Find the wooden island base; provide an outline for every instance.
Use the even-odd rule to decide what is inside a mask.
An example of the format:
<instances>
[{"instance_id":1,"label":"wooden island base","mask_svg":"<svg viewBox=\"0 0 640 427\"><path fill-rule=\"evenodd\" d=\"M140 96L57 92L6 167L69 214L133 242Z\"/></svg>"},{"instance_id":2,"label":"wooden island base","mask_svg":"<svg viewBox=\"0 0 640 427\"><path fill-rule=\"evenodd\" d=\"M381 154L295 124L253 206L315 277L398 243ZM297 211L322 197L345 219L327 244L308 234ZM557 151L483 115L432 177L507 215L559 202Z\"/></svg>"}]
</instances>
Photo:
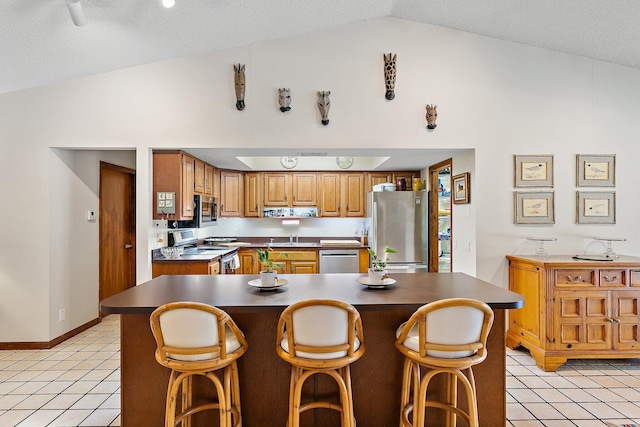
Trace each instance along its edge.
<instances>
[{"instance_id":1,"label":"wooden island base","mask_svg":"<svg viewBox=\"0 0 640 427\"><path fill-rule=\"evenodd\" d=\"M394 346L396 328L424 303L458 295L484 300L494 309L495 319L488 341L488 358L474 369L477 384L480 425L498 427L506 425L506 384L505 309L522 306L522 296L462 274L417 273L395 275L398 285L386 290L371 290L354 282L359 275L304 275L288 276L289 286L276 292L262 292L249 288L245 283L257 276L162 276L102 302L103 311L121 313L121 421L123 427L152 426L163 425L165 400L169 371L157 363L154 356L156 346L149 325L149 314L154 308L172 300L198 301L216 305L228 312L245 334L249 343L248 351L238 360L243 427L284 426L287 418L290 365L279 358L275 351L277 321L282 310L292 302L305 299L330 297L351 303L360 311L363 320L365 351L363 357L352 365L352 378L355 412L358 425L381 427L399 425L401 380L403 356ZM326 409L304 412L301 426L339 426L337 415ZM208 411L194 417L193 426L218 425L215 412ZM445 424L441 411L430 413L428 426L441 426ZM316 395L326 391L326 382L319 380L308 390ZM429 393L442 396L444 387L436 385ZM197 390L196 396L206 395L209 391Z\"/></svg>"}]
</instances>

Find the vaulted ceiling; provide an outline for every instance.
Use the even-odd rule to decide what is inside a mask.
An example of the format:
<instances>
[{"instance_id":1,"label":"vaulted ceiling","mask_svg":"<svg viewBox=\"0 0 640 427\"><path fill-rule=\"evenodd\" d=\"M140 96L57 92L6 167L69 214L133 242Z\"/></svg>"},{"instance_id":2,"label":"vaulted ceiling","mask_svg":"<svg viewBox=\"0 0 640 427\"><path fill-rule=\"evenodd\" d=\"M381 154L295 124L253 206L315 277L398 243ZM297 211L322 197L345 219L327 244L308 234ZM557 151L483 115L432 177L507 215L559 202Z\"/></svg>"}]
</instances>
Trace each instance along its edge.
<instances>
[{"instance_id":1,"label":"vaulted ceiling","mask_svg":"<svg viewBox=\"0 0 640 427\"><path fill-rule=\"evenodd\" d=\"M88 24L74 27L64 0L1 0L0 5L0 94L141 64L285 37L361 20L389 16L446 27L509 41L555 50L640 69L640 2L635 0L584 0L578 1L539 0L325 0L321 2L312 0L177 0L173 8L165 9L159 0L80 0Z\"/></svg>"}]
</instances>

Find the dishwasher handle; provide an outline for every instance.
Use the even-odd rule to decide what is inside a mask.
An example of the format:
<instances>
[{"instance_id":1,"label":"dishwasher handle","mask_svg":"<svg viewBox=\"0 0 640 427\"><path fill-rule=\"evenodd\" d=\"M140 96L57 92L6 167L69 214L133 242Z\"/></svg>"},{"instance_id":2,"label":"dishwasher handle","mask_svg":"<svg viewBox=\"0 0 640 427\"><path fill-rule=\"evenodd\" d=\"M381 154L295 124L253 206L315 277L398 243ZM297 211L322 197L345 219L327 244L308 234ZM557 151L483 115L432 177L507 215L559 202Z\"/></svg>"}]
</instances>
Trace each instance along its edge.
<instances>
[{"instance_id":1,"label":"dishwasher handle","mask_svg":"<svg viewBox=\"0 0 640 427\"><path fill-rule=\"evenodd\" d=\"M360 256L356 253L352 253L350 254L320 254L321 257L345 257L343 258L352 257L356 257Z\"/></svg>"}]
</instances>

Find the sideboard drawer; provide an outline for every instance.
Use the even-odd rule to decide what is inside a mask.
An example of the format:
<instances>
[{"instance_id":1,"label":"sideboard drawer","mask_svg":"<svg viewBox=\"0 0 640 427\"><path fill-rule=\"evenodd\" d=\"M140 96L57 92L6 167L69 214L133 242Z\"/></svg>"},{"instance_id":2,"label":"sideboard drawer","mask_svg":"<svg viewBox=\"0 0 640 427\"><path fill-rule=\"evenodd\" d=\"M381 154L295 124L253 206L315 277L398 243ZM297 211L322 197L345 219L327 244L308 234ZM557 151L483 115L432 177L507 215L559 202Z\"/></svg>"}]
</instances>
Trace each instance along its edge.
<instances>
[{"instance_id":1,"label":"sideboard drawer","mask_svg":"<svg viewBox=\"0 0 640 427\"><path fill-rule=\"evenodd\" d=\"M630 273L630 286L633 287L640 287L640 270L631 270Z\"/></svg>"},{"instance_id":2,"label":"sideboard drawer","mask_svg":"<svg viewBox=\"0 0 640 427\"><path fill-rule=\"evenodd\" d=\"M599 281L601 287L622 287L626 286L626 282L625 278L626 272L625 270L615 269L608 269L606 270L599 270L599 275L600 283Z\"/></svg>"},{"instance_id":3,"label":"sideboard drawer","mask_svg":"<svg viewBox=\"0 0 640 427\"><path fill-rule=\"evenodd\" d=\"M595 287L595 270L591 269L586 270L576 269L560 269L556 271L556 276L555 285L559 287L576 286L590 286Z\"/></svg>"}]
</instances>

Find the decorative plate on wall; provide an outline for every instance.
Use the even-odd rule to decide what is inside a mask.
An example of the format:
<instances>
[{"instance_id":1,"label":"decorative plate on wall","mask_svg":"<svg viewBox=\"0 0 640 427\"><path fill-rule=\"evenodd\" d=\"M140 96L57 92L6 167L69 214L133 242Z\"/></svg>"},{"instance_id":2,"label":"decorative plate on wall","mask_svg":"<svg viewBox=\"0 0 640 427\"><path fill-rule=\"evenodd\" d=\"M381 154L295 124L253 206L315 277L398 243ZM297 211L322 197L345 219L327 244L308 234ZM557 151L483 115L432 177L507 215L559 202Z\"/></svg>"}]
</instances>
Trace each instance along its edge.
<instances>
[{"instance_id":1,"label":"decorative plate on wall","mask_svg":"<svg viewBox=\"0 0 640 427\"><path fill-rule=\"evenodd\" d=\"M281 163L284 168L290 169L294 168L297 164L297 157L293 156L282 156L281 159Z\"/></svg>"},{"instance_id":2,"label":"decorative plate on wall","mask_svg":"<svg viewBox=\"0 0 640 427\"><path fill-rule=\"evenodd\" d=\"M340 156L336 157L336 162L338 166L342 169L347 169L351 167L353 163L353 158L348 156Z\"/></svg>"}]
</instances>

